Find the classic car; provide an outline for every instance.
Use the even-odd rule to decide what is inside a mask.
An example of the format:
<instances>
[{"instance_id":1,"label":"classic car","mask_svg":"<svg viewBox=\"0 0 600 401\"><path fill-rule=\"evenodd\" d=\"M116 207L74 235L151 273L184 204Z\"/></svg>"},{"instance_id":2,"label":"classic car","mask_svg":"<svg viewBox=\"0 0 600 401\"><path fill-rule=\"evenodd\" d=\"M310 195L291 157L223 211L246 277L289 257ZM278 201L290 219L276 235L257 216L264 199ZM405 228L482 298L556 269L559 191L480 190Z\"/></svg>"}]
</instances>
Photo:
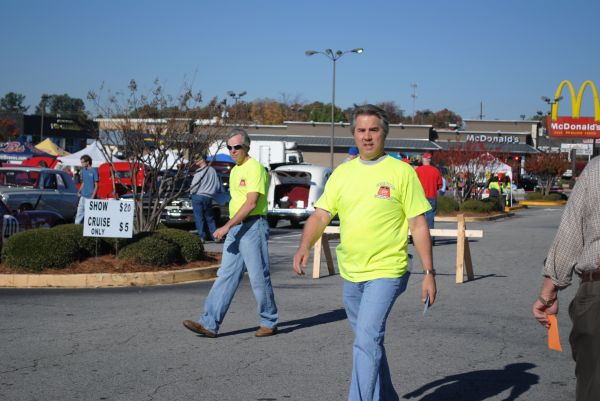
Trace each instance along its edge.
<instances>
[{"instance_id":1,"label":"classic car","mask_svg":"<svg viewBox=\"0 0 600 401\"><path fill-rule=\"evenodd\" d=\"M332 172L330 168L316 165L306 164L299 164L295 165L286 165L278 167L271 171L271 179L267 198L268 208L267 216L270 227L275 227L279 219L284 219L289 220L292 226L296 227L310 216L314 210L314 204L323 192L326 183Z\"/></svg>"},{"instance_id":2,"label":"classic car","mask_svg":"<svg viewBox=\"0 0 600 401\"><path fill-rule=\"evenodd\" d=\"M2 167L0 171L0 197L11 210L45 210L55 212L62 216L65 221L74 221L78 200L77 189L73 180L65 171L35 167Z\"/></svg>"},{"instance_id":3,"label":"classic car","mask_svg":"<svg viewBox=\"0 0 600 401\"><path fill-rule=\"evenodd\" d=\"M98 168L98 174L99 178L97 194L97 198L104 199L112 198L117 199L127 194L132 192L133 185L137 187L139 193L142 191L142 186L144 182L145 176L149 174L149 167L140 163L122 162L112 162L112 171L109 163L103 163Z\"/></svg>"},{"instance_id":4,"label":"classic car","mask_svg":"<svg viewBox=\"0 0 600 401\"><path fill-rule=\"evenodd\" d=\"M63 217L57 213L50 211L41 210L21 211L12 211L0 200L0 214L2 217L0 220L0 244L8 237L18 232L30 229L43 227L50 228L56 225L65 223Z\"/></svg>"}]
</instances>

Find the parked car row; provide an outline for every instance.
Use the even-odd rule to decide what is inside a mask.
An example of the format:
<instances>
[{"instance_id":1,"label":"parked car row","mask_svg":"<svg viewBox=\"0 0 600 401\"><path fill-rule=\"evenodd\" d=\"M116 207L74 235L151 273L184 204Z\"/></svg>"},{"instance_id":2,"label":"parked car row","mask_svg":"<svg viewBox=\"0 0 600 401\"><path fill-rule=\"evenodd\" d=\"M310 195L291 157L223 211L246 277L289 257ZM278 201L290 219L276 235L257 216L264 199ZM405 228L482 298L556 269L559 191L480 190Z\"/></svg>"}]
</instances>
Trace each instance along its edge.
<instances>
[{"instance_id":1,"label":"parked car row","mask_svg":"<svg viewBox=\"0 0 600 401\"><path fill-rule=\"evenodd\" d=\"M18 221L20 227L50 226L73 221L75 216L78 202L77 187L72 178L63 170L24 166L0 168L0 203L4 207L3 214L14 216ZM329 168L307 164L282 165L270 172L271 178L267 196L268 204L268 221L273 228L279 220L289 220L293 226L297 226L309 217L314 210L314 204L322 193L326 182L333 171ZM143 166L133 166L137 176L132 177L131 164L127 162L115 163L112 172L107 163L99 168L99 184L98 197L103 198L112 198L127 197L128 188L134 185L141 187L144 175L149 173ZM168 226L184 228L193 228L195 224L191 198L189 190L193 176L192 172L180 182L173 183L174 189L183 184L183 194L166 206L161 216L161 222ZM230 200L229 187L229 173L231 166L217 165L217 169L221 184L213 202L213 211L216 220L220 225L229 218L228 205ZM168 179L175 174L165 171L161 179Z\"/></svg>"}]
</instances>

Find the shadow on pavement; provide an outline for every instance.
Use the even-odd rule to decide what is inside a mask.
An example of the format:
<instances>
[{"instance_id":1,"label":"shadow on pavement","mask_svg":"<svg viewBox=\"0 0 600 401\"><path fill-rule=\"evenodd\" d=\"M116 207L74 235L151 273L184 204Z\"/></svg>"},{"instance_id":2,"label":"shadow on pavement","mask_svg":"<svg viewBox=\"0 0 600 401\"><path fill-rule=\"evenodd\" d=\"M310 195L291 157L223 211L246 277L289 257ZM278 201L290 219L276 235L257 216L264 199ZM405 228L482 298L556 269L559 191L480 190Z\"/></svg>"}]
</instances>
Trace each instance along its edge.
<instances>
[{"instance_id":1,"label":"shadow on pavement","mask_svg":"<svg viewBox=\"0 0 600 401\"><path fill-rule=\"evenodd\" d=\"M416 398L430 390L434 390L417 401L482 401L499 394L510 389L510 394L504 401L512 401L516 400L538 382L539 376L526 371L536 367L533 363L517 363L506 365L504 369L474 371L445 377L427 384L403 396L404 399Z\"/></svg>"},{"instance_id":2,"label":"shadow on pavement","mask_svg":"<svg viewBox=\"0 0 600 401\"><path fill-rule=\"evenodd\" d=\"M278 325L279 333L282 334L289 333L293 331L307 328L315 326L334 322L346 319L345 309L341 308L313 316L279 323ZM223 333L219 333L219 337L223 337L247 333L253 332L258 328L256 327L239 330Z\"/></svg>"}]
</instances>

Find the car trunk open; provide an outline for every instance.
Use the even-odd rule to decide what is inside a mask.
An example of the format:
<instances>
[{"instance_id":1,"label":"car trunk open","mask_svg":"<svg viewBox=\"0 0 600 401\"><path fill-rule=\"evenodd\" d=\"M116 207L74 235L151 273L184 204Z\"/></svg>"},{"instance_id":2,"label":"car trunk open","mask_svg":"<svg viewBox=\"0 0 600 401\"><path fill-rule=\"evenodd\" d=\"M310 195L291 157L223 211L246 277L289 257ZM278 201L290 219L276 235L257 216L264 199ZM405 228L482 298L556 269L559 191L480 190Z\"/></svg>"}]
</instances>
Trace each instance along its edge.
<instances>
[{"instance_id":1,"label":"car trunk open","mask_svg":"<svg viewBox=\"0 0 600 401\"><path fill-rule=\"evenodd\" d=\"M309 206L308 203L311 180L311 173L300 171L276 171L272 174L275 181L273 207L284 209L292 209L296 208L303 209Z\"/></svg>"}]
</instances>

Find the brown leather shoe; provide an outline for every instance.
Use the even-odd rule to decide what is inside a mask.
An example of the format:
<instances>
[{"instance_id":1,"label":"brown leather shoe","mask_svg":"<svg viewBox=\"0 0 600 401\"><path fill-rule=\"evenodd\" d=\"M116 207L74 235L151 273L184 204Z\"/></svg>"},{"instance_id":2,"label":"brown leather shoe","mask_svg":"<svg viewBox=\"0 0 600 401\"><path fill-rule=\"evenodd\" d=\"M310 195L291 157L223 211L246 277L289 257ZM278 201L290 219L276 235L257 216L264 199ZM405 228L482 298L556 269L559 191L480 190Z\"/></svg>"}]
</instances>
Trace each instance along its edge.
<instances>
[{"instance_id":1,"label":"brown leather shoe","mask_svg":"<svg viewBox=\"0 0 600 401\"><path fill-rule=\"evenodd\" d=\"M217 337L217 334L208 330L200 324L194 321L189 320L185 320L184 322L183 320L183 325L188 329L198 334L200 334L210 338L214 338Z\"/></svg>"},{"instance_id":2,"label":"brown leather shoe","mask_svg":"<svg viewBox=\"0 0 600 401\"><path fill-rule=\"evenodd\" d=\"M274 328L260 327L259 328L255 333L255 337L266 337L275 335L278 332L277 327Z\"/></svg>"}]
</instances>

